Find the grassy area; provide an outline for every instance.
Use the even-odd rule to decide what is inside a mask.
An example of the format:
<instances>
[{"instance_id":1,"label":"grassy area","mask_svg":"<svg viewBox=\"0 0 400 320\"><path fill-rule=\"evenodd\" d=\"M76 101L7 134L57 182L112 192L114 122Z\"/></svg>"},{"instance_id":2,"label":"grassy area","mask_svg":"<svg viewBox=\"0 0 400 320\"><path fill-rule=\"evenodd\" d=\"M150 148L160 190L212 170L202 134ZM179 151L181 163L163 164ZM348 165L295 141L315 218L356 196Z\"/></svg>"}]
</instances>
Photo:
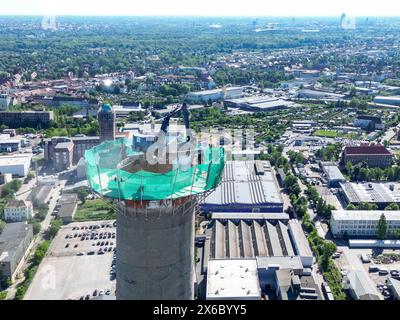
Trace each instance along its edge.
<instances>
[{"instance_id":1,"label":"grassy area","mask_svg":"<svg viewBox=\"0 0 400 320\"><path fill-rule=\"evenodd\" d=\"M93 200L87 200L84 204L80 204L75 215L74 220L77 221L88 221L105 220L109 220L116 219L116 215L113 209L108 206L104 201L99 199Z\"/></svg>"},{"instance_id":2,"label":"grassy area","mask_svg":"<svg viewBox=\"0 0 400 320\"><path fill-rule=\"evenodd\" d=\"M0 292L0 300L5 300L7 295L7 291L4 291Z\"/></svg>"},{"instance_id":3,"label":"grassy area","mask_svg":"<svg viewBox=\"0 0 400 320\"><path fill-rule=\"evenodd\" d=\"M315 136L331 138L335 138L337 137L337 133L336 131L324 130L318 130L314 132L314 134Z\"/></svg>"}]
</instances>

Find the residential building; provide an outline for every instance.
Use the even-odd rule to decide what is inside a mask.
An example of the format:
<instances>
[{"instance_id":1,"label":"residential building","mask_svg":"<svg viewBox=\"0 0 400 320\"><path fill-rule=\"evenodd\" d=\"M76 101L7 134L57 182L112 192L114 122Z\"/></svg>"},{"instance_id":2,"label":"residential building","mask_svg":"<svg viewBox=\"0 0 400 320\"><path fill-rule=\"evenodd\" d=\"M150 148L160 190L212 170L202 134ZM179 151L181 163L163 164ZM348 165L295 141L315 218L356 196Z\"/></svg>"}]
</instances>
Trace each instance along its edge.
<instances>
[{"instance_id":1,"label":"residential building","mask_svg":"<svg viewBox=\"0 0 400 320\"><path fill-rule=\"evenodd\" d=\"M32 111L10 112L6 112L2 111L0 114L0 124L6 125L11 128L29 127L36 128L40 127L43 128L47 128L52 120L54 120L54 116L53 111Z\"/></svg>"},{"instance_id":2,"label":"residential building","mask_svg":"<svg viewBox=\"0 0 400 320\"><path fill-rule=\"evenodd\" d=\"M3 174L10 174L16 177L24 177L28 174L29 170L31 164L32 154L17 154L15 155L0 156L0 172Z\"/></svg>"},{"instance_id":3,"label":"residential building","mask_svg":"<svg viewBox=\"0 0 400 320\"><path fill-rule=\"evenodd\" d=\"M4 279L10 278L14 280L16 271L18 267L26 257L28 249L33 238L33 229L32 224L28 224L25 222L18 222L14 223L7 223L0 236L0 274Z\"/></svg>"},{"instance_id":4,"label":"residential building","mask_svg":"<svg viewBox=\"0 0 400 320\"><path fill-rule=\"evenodd\" d=\"M368 146L357 146L353 147L347 146L344 150L342 156L342 160L345 165L350 162L354 165L364 162L370 167L375 167L386 168L391 166L394 157L392 153L388 149L381 145L370 145Z\"/></svg>"},{"instance_id":5,"label":"residential building","mask_svg":"<svg viewBox=\"0 0 400 320\"><path fill-rule=\"evenodd\" d=\"M111 105L107 104L104 104L99 110L98 114L98 118L100 129L100 141L102 142L112 140L116 139L115 138L115 120L116 118L115 113Z\"/></svg>"},{"instance_id":6,"label":"residential building","mask_svg":"<svg viewBox=\"0 0 400 320\"><path fill-rule=\"evenodd\" d=\"M4 219L8 222L19 222L31 219L33 216L33 207L31 202L30 201L18 200L10 200L6 205L4 208Z\"/></svg>"},{"instance_id":7,"label":"residential building","mask_svg":"<svg viewBox=\"0 0 400 320\"><path fill-rule=\"evenodd\" d=\"M10 105L12 101L12 96L6 93L1 93L0 96L0 109L7 109Z\"/></svg>"},{"instance_id":8,"label":"residential building","mask_svg":"<svg viewBox=\"0 0 400 320\"><path fill-rule=\"evenodd\" d=\"M64 143L68 142L72 143L73 147L72 158L72 163L75 164L83 157L85 151L92 148L100 143L100 137L96 136L87 136L81 135L70 138L68 137L55 137L48 139L44 139L44 156L46 161L54 163L55 159L55 148L58 143Z\"/></svg>"},{"instance_id":9,"label":"residential building","mask_svg":"<svg viewBox=\"0 0 400 320\"><path fill-rule=\"evenodd\" d=\"M6 173L0 173L0 185L3 185L7 183L12 181L12 174Z\"/></svg>"},{"instance_id":10,"label":"residential building","mask_svg":"<svg viewBox=\"0 0 400 320\"><path fill-rule=\"evenodd\" d=\"M382 214L384 214L387 222L388 232L389 233L396 229L400 229L400 211L377 210L375 211L345 210L333 210L330 221L330 229L334 238L375 238L377 234L377 226Z\"/></svg>"},{"instance_id":11,"label":"residential building","mask_svg":"<svg viewBox=\"0 0 400 320\"><path fill-rule=\"evenodd\" d=\"M54 162L53 162L55 170L60 171L67 170L72 166L73 154L73 142L71 141L69 142L61 142L57 144L54 148Z\"/></svg>"},{"instance_id":12,"label":"residential building","mask_svg":"<svg viewBox=\"0 0 400 320\"><path fill-rule=\"evenodd\" d=\"M80 159L84 156L85 151L90 149L99 144L100 144L100 137L96 136L87 136L81 135L83 136L76 136L71 138L71 139L73 143L73 163L76 164L78 163Z\"/></svg>"}]
</instances>

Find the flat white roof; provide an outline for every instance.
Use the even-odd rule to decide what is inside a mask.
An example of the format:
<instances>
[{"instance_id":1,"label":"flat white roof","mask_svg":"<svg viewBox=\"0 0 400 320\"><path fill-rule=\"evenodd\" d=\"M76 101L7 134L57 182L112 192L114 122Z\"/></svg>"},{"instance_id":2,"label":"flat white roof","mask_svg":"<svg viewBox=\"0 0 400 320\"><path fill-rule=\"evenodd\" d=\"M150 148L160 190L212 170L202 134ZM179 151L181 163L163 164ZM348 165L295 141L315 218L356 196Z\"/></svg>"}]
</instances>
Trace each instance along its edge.
<instances>
[{"instance_id":1,"label":"flat white roof","mask_svg":"<svg viewBox=\"0 0 400 320\"><path fill-rule=\"evenodd\" d=\"M207 272L207 299L242 299L257 300L261 299L261 292L258 275L257 267L257 263L255 259L223 259L219 260L209 260Z\"/></svg>"},{"instance_id":2,"label":"flat white roof","mask_svg":"<svg viewBox=\"0 0 400 320\"><path fill-rule=\"evenodd\" d=\"M380 210L366 211L368 210L332 210L332 219L339 221L367 220L378 221L383 213L387 220L394 221L400 221L400 211Z\"/></svg>"},{"instance_id":3,"label":"flat white roof","mask_svg":"<svg viewBox=\"0 0 400 320\"><path fill-rule=\"evenodd\" d=\"M24 165L30 162L31 160L33 155L31 154L17 154L19 155L1 156L0 157L0 166L19 165Z\"/></svg>"},{"instance_id":4,"label":"flat white roof","mask_svg":"<svg viewBox=\"0 0 400 320\"><path fill-rule=\"evenodd\" d=\"M292 236L292 240L294 241L297 252L298 255L304 257L306 256L311 257L313 256L309 243L305 235L300 222L298 220L294 219L289 221L289 230Z\"/></svg>"}]
</instances>

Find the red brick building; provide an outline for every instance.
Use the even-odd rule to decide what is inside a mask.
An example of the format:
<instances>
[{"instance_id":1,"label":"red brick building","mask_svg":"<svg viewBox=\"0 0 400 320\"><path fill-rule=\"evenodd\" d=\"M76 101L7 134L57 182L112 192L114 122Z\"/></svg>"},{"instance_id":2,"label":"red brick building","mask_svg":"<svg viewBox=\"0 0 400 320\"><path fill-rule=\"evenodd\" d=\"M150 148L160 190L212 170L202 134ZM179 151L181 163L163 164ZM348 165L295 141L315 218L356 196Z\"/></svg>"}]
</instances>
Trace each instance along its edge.
<instances>
[{"instance_id":1,"label":"red brick building","mask_svg":"<svg viewBox=\"0 0 400 320\"><path fill-rule=\"evenodd\" d=\"M354 165L359 163L364 162L370 167L375 167L386 168L392 165L393 158L393 154L387 149L381 145L371 145L369 146L346 147L343 152L342 159L344 164L350 162Z\"/></svg>"}]
</instances>

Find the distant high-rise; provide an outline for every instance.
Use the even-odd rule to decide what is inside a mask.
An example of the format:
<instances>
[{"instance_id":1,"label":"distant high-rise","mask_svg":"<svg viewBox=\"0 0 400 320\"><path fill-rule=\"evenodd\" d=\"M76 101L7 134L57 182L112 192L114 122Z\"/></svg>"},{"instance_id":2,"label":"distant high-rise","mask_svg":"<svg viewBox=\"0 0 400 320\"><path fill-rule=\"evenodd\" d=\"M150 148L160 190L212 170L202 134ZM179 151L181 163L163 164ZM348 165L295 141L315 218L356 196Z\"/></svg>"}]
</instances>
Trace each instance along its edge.
<instances>
[{"instance_id":1,"label":"distant high-rise","mask_svg":"<svg viewBox=\"0 0 400 320\"><path fill-rule=\"evenodd\" d=\"M340 27L343 28L343 27L346 23L346 15L344 12L341 16L340 21Z\"/></svg>"},{"instance_id":2,"label":"distant high-rise","mask_svg":"<svg viewBox=\"0 0 400 320\"><path fill-rule=\"evenodd\" d=\"M112 106L109 104L103 104L100 108L98 114L98 118L100 130L100 138L101 142L102 142L115 139L115 113L113 110Z\"/></svg>"}]
</instances>

